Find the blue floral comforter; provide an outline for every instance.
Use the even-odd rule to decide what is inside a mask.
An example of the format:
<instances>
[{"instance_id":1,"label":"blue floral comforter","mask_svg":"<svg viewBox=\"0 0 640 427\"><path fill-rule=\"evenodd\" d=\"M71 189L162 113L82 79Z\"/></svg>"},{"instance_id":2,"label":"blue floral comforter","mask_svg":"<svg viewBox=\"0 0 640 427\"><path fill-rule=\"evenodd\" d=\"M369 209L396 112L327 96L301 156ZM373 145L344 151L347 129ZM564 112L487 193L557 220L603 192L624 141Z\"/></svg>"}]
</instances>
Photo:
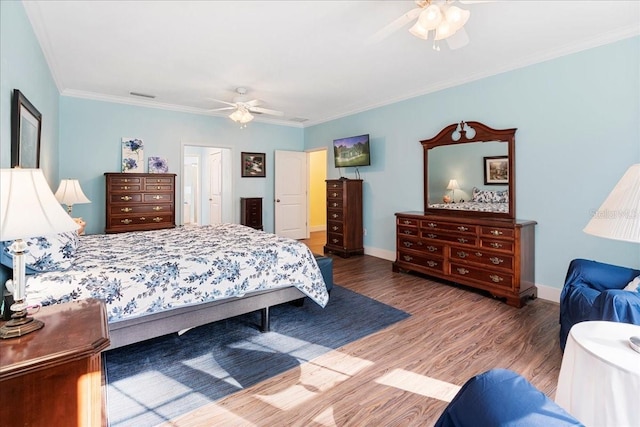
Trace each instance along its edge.
<instances>
[{"instance_id":1,"label":"blue floral comforter","mask_svg":"<svg viewBox=\"0 0 640 427\"><path fill-rule=\"evenodd\" d=\"M325 284L314 256L306 245L298 241L255 230L238 224L223 224L210 226L188 226L165 230L82 236L72 264L67 270L33 275L27 282L27 296L29 303L40 303L47 305L92 297L106 302L109 323L177 307L233 297L240 297L249 292L291 286L295 286L317 303L324 307L329 299Z\"/></svg>"}]
</instances>

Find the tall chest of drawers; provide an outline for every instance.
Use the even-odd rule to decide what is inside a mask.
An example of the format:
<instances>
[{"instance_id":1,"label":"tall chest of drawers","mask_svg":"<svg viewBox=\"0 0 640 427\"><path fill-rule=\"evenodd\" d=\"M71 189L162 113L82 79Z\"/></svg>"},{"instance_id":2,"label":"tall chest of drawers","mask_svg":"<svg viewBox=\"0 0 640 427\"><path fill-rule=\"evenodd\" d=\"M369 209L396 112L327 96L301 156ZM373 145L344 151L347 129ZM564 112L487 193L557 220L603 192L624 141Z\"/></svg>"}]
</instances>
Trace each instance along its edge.
<instances>
[{"instance_id":1,"label":"tall chest of drawers","mask_svg":"<svg viewBox=\"0 0 640 427\"><path fill-rule=\"evenodd\" d=\"M170 228L175 227L175 174L113 173L105 173L106 181L106 220L105 233L112 233Z\"/></svg>"},{"instance_id":2,"label":"tall chest of drawers","mask_svg":"<svg viewBox=\"0 0 640 427\"><path fill-rule=\"evenodd\" d=\"M534 275L534 229L537 222L524 220L506 221L477 218L462 218L431 215L409 212L396 214L396 260L393 266L394 271L407 270L418 272L487 291L496 297L506 298L507 304L521 308L527 298L534 298L537 294Z\"/></svg>"},{"instance_id":3,"label":"tall chest of drawers","mask_svg":"<svg viewBox=\"0 0 640 427\"><path fill-rule=\"evenodd\" d=\"M326 180L327 188L327 240L324 249L324 253L331 252L346 257L364 253L363 242L363 207L362 180L356 179L345 179L343 180Z\"/></svg>"},{"instance_id":4,"label":"tall chest of drawers","mask_svg":"<svg viewBox=\"0 0 640 427\"><path fill-rule=\"evenodd\" d=\"M258 230L263 230L262 209L262 198L254 197L250 198L241 198L241 224L254 228Z\"/></svg>"}]
</instances>

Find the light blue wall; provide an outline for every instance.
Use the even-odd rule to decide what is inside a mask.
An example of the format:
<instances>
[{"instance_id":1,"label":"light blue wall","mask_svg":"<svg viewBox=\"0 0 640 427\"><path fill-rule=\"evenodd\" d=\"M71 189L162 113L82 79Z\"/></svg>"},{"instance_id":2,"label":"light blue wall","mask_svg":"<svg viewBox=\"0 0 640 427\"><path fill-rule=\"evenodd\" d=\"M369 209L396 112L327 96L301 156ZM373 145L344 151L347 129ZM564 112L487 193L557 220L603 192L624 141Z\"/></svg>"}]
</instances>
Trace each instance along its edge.
<instances>
[{"instance_id":1,"label":"light blue wall","mask_svg":"<svg viewBox=\"0 0 640 427\"><path fill-rule=\"evenodd\" d=\"M303 151L303 129L252 122L246 129L241 129L229 119L98 101L62 96L60 103L61 177L78 179L85 193L93 203L73 206L74 216L81 216L87 221L87 234L103 233L105 221L105 172L119 172L121 168L121 137L135 137L143 140L145 163L148 156L158 156L168 159L169 172L177 174L176 187L176 201L181 202L181 168L183 144L216 147L228 147L232 151L234 210L237 214L233 217L239 222L239 197L264 197L263 216L266 231L273 231L273 192L274 150ZM266 178L241 178L239 169L241 152L266 152ZM178 223L181 223L181 209L177 209Z\"/></svg>"},{"instance_id":2,"label":"light blue wall","mask_svg":"<svg viewBox=\"0 0 640 427\"><path fill-rule=\"evenodd\" d=\"M18 88L42 115L42 126L40 166L53 190L57 190L59 165L58 160L58 127L59 123L58 110L59 94L43 54L24 10L22 3L18 1L0 1L0 167L9 168L11 164L11 107L13 90Z\"/></svg>"},{"instance_id":3,"label":"light blue wall","mask_svg":"<svg viewBox=\"0 0 640 427\"><path fill-rule=\"evenodd\" d=\"M434 137L444 126L461 121L479 121L495 128L518 128L516 135L516 213L518 218L536 220L536 283L561 288L570 259L581 257L638 268L640 264L640 245L593 237L582 232L589 219L630 165L640 162L640 37L625 40L376 109L311 127L305 129L305 148L310 149L325 146L329 148L333 139L351 135L370 133L372 166L360 168L364 184L364 204L365 248L395 252L395 212L423 209L423 161L420 140ZM331 155L327 159L328 176L333 179L339 176ZM354 178L353 171L348 170L347 177Z\"/></svg>"}]
</instances>

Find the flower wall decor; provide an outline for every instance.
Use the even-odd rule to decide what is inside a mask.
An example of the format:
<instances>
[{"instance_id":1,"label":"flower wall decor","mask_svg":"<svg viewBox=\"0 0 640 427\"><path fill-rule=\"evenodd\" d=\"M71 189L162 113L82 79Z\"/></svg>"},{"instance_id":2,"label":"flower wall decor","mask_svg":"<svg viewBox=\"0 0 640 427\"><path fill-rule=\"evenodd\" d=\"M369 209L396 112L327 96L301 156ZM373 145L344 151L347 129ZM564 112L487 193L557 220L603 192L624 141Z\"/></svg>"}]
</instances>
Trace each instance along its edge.
<instances>
[{"instance_id":1,"label":"flower wall decor","mask_svg":"<svg viewBox=\"0 0 640 427\"><path fill-rule=\"evenodd\" d=\"M143 173L144 169L143 158L144 160L143 149L144 144L142 140L137 138L122 138L122 172L131 173Z\"/></svg>"},{"instance_id":2,"label":"flower wall decor","mask_svg":"<svg viewBox=\"0 0 640 427\"><path fill-rule=\"evenodd\" d=\"M148 173L168 173L168 164L166 159L160 157L150 156L148 159Z\"/></svg>"}]
</instances>

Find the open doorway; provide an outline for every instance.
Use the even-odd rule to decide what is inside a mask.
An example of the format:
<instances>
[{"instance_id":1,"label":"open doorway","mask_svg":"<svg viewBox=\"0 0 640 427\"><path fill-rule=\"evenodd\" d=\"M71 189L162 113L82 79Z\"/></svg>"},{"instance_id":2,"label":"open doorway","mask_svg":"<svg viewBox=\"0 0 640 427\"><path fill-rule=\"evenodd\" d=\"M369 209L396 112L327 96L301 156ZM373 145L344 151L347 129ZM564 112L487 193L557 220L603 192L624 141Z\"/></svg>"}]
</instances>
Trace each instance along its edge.
<instances>
[{"instance_id":1,"label":"open doorway","mask_svg":"<svg viewBox=\"0 0 640 427\"><path fill-rule=\"evenodd\" d=\"M188 224L207 225L212 224L233 222L232 189L232 178L231 149L227 148L196 146L192 145L183 145L183 174L182 178L183 188L182 224Z\"/></svg>"}]
</instances>

